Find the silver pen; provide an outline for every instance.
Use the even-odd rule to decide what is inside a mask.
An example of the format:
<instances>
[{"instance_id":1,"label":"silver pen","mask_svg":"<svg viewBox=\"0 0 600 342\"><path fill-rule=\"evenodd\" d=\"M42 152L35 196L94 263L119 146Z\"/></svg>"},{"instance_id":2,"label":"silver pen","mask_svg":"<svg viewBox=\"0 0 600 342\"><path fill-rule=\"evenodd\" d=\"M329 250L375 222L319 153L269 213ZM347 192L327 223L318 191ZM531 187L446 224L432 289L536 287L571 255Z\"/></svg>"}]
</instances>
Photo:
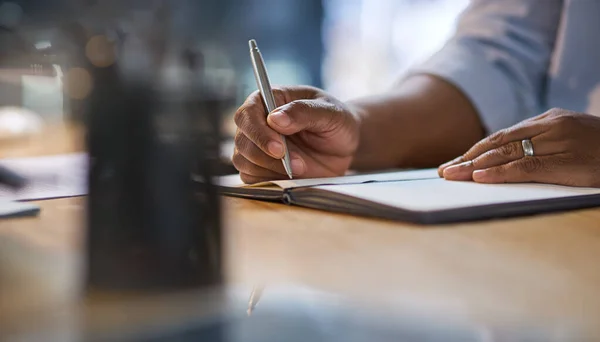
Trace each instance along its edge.
<instances>
[{"instance_id":1,"label":"silver pen","mask_svg":"<svg viewBox=\"0 0 600 342\"><path fill-rule=\"evenodd\" d=\"M277 108L272 91L265 64L261 54L254 39L249 40L250 54L257 85L264 101L267 111L267 115ZM291 162L286 142L285 136L280 134L284 149L284 155L282 162L285 170L289 178L292 179L292 175Z\"/></svg>"}]
</instances>

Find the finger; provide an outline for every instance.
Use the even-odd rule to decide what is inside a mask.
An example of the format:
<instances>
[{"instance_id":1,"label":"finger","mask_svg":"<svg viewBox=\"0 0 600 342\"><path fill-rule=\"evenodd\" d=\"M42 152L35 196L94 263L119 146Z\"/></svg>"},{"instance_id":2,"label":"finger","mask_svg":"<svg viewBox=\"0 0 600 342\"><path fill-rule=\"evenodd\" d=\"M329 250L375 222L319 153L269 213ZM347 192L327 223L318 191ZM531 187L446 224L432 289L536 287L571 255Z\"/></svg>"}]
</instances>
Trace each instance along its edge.
<instances>
[{"instance_id":1,"label":"finger","mask_svg":"<svg viewBox=\"0 0 600 342\"><path fill-rule=\"evenodd\" d=\"M449 167L470 161L485 153L490 150L498 148L509 143L519 141L528 138L533 140L536 136L542 134L548 129L547 125L534 122L525 121L517 125L507 129L499 131L480 141L476 144L463 155L443 164L438 167L438 174L440 177L444 177L444 172Z\"/></svg>"},{"instance_id":2,"label":"finger","mask_svg":"<svg viewBox=\"0 0 600 342\"><path fill-rule=\"evenodd\" d=\"M524 155L521 142L513 141L495 148L493 148L471 159L468 159L468 153L453 160L441 165L438 169L438 174L442 177L451 180L471 180L471 173L475 170L503 164L516 159L523 157ZM533 144L535 138L531 140Z\"/></svg>"},{"instance_id":3,"label":"finger","mask_svg":"<svg viewBox=\"0 0 600 342\"><path fill-rule=\"evenodd\" d=\"M310 132L319 133L333 131L342 126L345 122L347 113L340 107L336 104L316 99L318 100L296 100L278 108L268 116L267 121L268 125L274 130L285 135L291 135L305 130Z\"/></svg>"},{"instance_id":4,"label":"finger","mask_svg":"<svg viewBox=\"0 0 600 342\"><path fill-rule=\"evenodd\" d=\"M268 178L263 177L259 177L250 175L244 173L240 173L240 177L243 182L247 184L253 184L268 181L273 180Z\"/></svg>"},{"instance_id":5,"label":"finger","mask_svg":"<svg viewBox=\"0 0 600 342\"><path fill-rule=\"evenodd\" d=\"M240 145L241 149L236 148L234 154L238 153L254 164L283 175L287 175L281 159L276 159L267 155L242 134L240 134L241 138L236 135L236 140L247 140L244 142L236 143L236 147ZM297 176L302 176L306 171L306 163L300 154L292 151L290 154L292 173Z\"/></svg>"},{"instance_id":6,"label":"finger","mask_svg":"<svg viewBox=\"0 0 600 342\"><path fill-rule=\"evenodd\" d=\"M260 149L242 133L240 131L235 137L234 157L237 152L254 164L277 173L288 176L283 165L281 159L276 159L266 154ZM292 151L291 150L290 155L292 170L293 175L302 176L306 171L306 163L299 153ZM292 144L288 144L288 148L292 146Z\"/></svg>"},{"instance_id":7,"label":"finger","mask_svg":"<svg viewBox=\"0 0 600 342\"><path fill-rule=\"evenodd\" d=\"M278 179L283 179L288 177L285 175L259 166L251 162L239 153L234 153L232 158L232 162L235 168L241 173L251 176L264 178L273 180Z\"/></svg>"},{"instance_id":8,"label":"finger","mask_svg":"<svg viewBox=\"0 0 600 342\"><path fill-rule=\"evenodd\" d=\"M598 182L597 177L594 172L589 172L589 170L582 166L581 161L574 158L572 154L562 153L548 156L536 157L529 157L503 165L475 172L473 178L476 181L482 183L504 183L531 182L573 186L598 187Z\"/></svg>"},{"instance_id":9,"label":"finger","mask_svg":"<svg viewBox=\"0 0 600 342\"><path fill-rule=\"evenodd\" d=\"M271 90L275 98L277 106L282 106L295 100L314 99L321 95L321 91L317 88L306 86L296 87L275 87Z\"/></svg>"},{"instance_id":10,"label":"finger","mask_svg":"<svg viewBox=\"0 0 600 342\"><path fill-rule=\"evenodd\" d=\"M547 124L539 121L532 121L530 122L524 122L509 128L501 130L493 134L477 143L468 151L463 156L465 161L474 159L480 155L488 151L515 141L520 141L524 139L532 139L536 136L546 132L549 128Z\"/></svg>"},{"instance_id":11,"label":"finger","mask_svg":"<svg viewBox=\"0 0 600 342\"><path fill-rule=\"evenodd\" d=\"M284 154L284 147L282 143L281 138L278 133L268 126L266 122L266 114L263 103L258 100L256 95L251 95L241 107L237 111L234 116L234 120L239 130L251 141L266 154L278 159L282 158Z\"/></svg>"},{"instance_id":12,"label":"finger","mask_svg":"<svg viewBox=\"0 0 600 342\"><path fill-rule=\"evenodd\" d=\"M241 155L252 163L280 174L285 175L286 173L281 161L281 159L273 158L272 156L268 155L241 132L238 132L234 138L235 146L234 157L236 153Z\"/></svg>"},{"instance_id":13,"label":"finger","mask_svg":"<svg viewBox=\"0 0 600 342\"><path fill-rule=\"evenodd\" d=\"M556 170L560 165L564 165L559 156L553 155L551 156L531 157L527 157L505 164L473 172L473 180L480 183L506 183L529 182L556 183L557 179Z\"/></svg>"},{"instance_id":14,"label":"finger","mask_svg":"<svg viewBox=\"0 0 600 342\"><path fill-rule=\"evenodd\" d=\"M474 159L455 165L449 166L443 170L443 178L450 180L464 181L471 180L473 171L500 165L522 158L524 155L520 142L512 142L486 152Z\"/></svg>"},{"instance_id":15,"label":"finger","mask_svg":"<svg viewBox=\"0 0 600 342\"><path fill-rule=\"evenodd\" d=\"M464 163L464 159L463 156L460 156L456 158L439 166L438 169L438 174L440 177L444 177L444 172L448 167L459 164Z\"/></svg>"},{"instance_id":16,"label":"finger","mask_svg":"<svg viewBox=\"0 0 600 342\"><path fill-rule=\"evenodd\" d=\"M308 96L307 91L299 89L288 87L281 87L277 88L273 88L272 93L275 99L276 106L281 106L292 101L296 99L301 99L306 98L304 96ZM257 90L250 94L242 106L246 104L258 105L265 114L265 118L268 113L261 93L261 92Z\"/></svg>"},{"instance_id":17,"label":"finger","mask_svg":"<svg viewBox=\"0 0 600 342\"><path fill-rule=\"evenodd\" d=\"M447 167L443 172L443 178L450 180L472 180L472 174L475 170L479 170L501 165L520 159L524 157L524 152L521 141L517 142L512 142L486 152L472 160ZM562 153L564 149L560 146L561 144L554 142L549 142L540 135L532 139L536 156L548 155Z\"/></svg>"},{"instance_id":18,"label":"finger","mask_svg":"<svg viewBox=\"0 0 600 342\"><path fill-rule=\"evenodd\" d=\"M557 114L554 109L534 117L527 119L516 125L506 129L497 132L483 139L475 145L463 155L443 164L438 167L438 174L442 176L445 169L451 166L456 165L475 158L479 155L489 150L505 144L509 142L526 139L532 139L536 136L548 131L550 124L541 121Z\"/></svg>"}]
</instances>

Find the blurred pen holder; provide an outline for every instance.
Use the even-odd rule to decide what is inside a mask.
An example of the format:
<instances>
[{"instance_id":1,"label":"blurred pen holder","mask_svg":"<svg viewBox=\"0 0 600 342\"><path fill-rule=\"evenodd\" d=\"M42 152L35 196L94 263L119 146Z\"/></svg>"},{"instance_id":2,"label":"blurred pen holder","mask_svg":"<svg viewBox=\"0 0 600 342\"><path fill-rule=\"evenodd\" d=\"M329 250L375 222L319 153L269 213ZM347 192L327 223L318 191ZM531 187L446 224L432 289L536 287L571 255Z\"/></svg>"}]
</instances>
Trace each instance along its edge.
<instances>
[{"instance_id":1,"label":"blurred pen holder","mask_svg":"<svg viewBox=\"0 0 600 342\"><path fill-rule=\"evenodd\" d=\"M183 52L182 59L167 68L162 64L142 74L129 73L117 63L102 67L91 67L91 76L94 83L88 106L88 145L90 160L87 230L87 288L100 290L169 291L218 286L222 283L221 226L219 196L211 181L219 165L220 114L227 100L213 92L213 88L189 62L189 55Z\"/></svg>"}]
</instances>

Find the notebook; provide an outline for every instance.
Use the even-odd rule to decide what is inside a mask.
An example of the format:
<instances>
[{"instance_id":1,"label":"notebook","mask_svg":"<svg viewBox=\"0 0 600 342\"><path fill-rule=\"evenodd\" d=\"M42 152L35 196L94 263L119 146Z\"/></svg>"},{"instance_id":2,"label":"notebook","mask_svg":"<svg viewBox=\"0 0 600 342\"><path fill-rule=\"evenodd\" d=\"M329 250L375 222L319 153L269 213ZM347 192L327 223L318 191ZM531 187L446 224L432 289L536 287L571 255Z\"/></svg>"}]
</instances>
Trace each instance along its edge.
<instances>
[{"instance_id":1,"label":"notebook","mask_svg":"<svg viewBox=\"0 0 600 342\"><path fill-rule=\"evenodd\" d=\"M221 193L225 195L259 200L276 201L288 204L334 212L426 224L448 223L536 214L590 207L600 206L600 188L584 188L532 183L516 184L481 184L473 182L448 181L439 177L436 169L425 169L328 178L287 180L266 182L248 185L244 184L238 175L219 177L217 180Z\"/></svg>"}]
</instances>

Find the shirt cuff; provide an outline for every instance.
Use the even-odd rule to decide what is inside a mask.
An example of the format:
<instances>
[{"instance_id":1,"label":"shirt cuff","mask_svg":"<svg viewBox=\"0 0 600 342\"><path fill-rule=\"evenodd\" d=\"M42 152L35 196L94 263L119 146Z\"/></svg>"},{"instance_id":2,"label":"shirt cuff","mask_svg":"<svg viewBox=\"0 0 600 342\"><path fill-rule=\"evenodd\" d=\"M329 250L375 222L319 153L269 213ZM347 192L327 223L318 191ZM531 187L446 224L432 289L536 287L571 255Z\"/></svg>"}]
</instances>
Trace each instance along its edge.
<instances>
[{"instance_id":1,"label":"shirt cuff","mask_svg":"<svg viewBox=\"0 0 600 342\"><path fill-rule=\"evenodd\" d=\"M513 125L519 121L519 104L514 90L506 76L494 66L493 62L485 59L462 46L450 44L419 66L410 69L409 75L420 74L430 74L441 78L457 87L471 102L477 111L485 129L490 133Z\"/></svg>"}]
</instances>

